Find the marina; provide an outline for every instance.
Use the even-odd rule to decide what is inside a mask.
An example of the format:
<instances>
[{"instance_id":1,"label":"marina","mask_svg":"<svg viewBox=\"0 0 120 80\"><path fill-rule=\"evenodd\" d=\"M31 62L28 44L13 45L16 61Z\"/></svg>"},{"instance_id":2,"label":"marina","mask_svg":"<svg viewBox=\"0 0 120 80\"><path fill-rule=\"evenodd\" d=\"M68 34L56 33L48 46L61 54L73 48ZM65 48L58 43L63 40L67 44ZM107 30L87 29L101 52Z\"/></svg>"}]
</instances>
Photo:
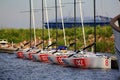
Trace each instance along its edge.
<instances>
[{"instance_id":1,"label":"marina","mask_svg":"<svg viewBox=\"0 0 120 80\"><path fill-rule=\"evenodd\" d=\"M120 80L120 54L120 43L119 45L120 38L119 34L120 30L119 25L120 27L120 15L114 18L104 16L97 14L97 7L96 0L92 0L92 17L88 19L84 19L84 15L83 4L82 0L76 1L78 0L72 0L72 4L70 1L70 4L72 7L74 9L69 11L73 12L71 17L67 17L71 20L67 20L67 18L64 18L63 12L64 7L62 6L68 6L68 3L63 3L66 1L58 0L54 0L52 4L52 7L48 7L48 3L50 3L46 0L41 0L40 8L41 12L41 28L39 29L36 28L36 16L35 11L39 9L34 9L35 5L34 0L29 0L29 10L29 14L28 18L29 22L29 30L26 30L20 29L20 33L17 33L17 31L13 29L9 33L13 35L7 35L8 40L13 43L7 43L9 42L8 41L4 39L0 41L0 80ZM55 10L51 13L54 17L54 21L53 22L49 21L49 9L53 9ZM4 38L6 33L7 33L7 30L1 29L5 34L1 35L1 38ZM59 16L62 18L58 19L58 17ZM76 17L79 15L81 17ZM19 36L20 38L17 37ZM114 45L115 42L115 47ZM11 54L8 53L13 53Z\"/></svg>"}]
</instances>

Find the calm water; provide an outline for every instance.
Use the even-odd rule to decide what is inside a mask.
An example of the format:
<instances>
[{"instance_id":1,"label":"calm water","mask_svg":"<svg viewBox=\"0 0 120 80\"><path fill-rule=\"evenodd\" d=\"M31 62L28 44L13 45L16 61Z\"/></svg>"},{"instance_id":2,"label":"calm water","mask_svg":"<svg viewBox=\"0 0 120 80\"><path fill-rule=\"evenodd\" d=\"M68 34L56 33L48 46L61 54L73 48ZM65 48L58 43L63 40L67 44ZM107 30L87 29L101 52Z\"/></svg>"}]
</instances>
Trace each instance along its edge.
<instances>
[{"instance_id":1,"label":"calm water","mask_svg":"<svg viewBox=\"0 0 120 80\"><path fill-rule=\"evenodd\" d=\"M55 65L47 63L33 62L28 60L24 60L16 58L15 54L6 54L0 53L0 80L118 80L118 75L120 75L118 72L118 70L112 69L108 70L92 69L82 69L66 67L61 66L57 65Z\"/></svg>"}]
</instances>

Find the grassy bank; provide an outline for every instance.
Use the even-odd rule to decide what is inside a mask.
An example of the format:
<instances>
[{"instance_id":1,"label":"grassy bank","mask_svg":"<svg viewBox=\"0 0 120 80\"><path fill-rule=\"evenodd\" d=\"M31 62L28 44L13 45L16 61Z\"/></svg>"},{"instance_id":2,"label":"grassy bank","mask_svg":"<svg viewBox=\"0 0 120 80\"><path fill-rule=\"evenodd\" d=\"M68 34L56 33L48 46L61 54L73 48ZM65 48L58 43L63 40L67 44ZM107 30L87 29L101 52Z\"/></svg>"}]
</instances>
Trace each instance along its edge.
<instances>
[{"instance_id":1,"label":"grassy bank","mask_svg":"<svg viewBox=\"0 0 120 80\"><path fill-rule=\"evenodd\" d=\"M97 37L96 35L97 39L97 52L103 52L114 53L114 37L112 32L112 28L109 26L101 26L103 27L97 26ZM0 29L0 39L6 39L10 42L18 43L23 41L26 40L26 41L30 40L30 34L29 29ZM88 45L93 42L94 42L94 28L92 27L87 26L86 28L85 26L85 32L87 45ZM77 49L80 49L84 47L83 39L82 28L77 28L76 35L77 33L76 37L77 45ZM66 32L66 36L67 44L72 43L70 42L74 42L74 28L69 28L71 29L66 28L65 31ZM58 29L58 45L64 45L63 35L63 31L60 29ZM55 41L56 37L56 30L54 29L50 29L51 37L52 41ZM40 29L36 29L36 35L38 39L42 39L42 30ZM47 42L48 38L48 31L46 28L44 31L44 38ZM32 32L32 40L33 38L34 33L33 35L33 29ZM73 47L70 48L73 49Z\"/></svg>"}]
</instances>

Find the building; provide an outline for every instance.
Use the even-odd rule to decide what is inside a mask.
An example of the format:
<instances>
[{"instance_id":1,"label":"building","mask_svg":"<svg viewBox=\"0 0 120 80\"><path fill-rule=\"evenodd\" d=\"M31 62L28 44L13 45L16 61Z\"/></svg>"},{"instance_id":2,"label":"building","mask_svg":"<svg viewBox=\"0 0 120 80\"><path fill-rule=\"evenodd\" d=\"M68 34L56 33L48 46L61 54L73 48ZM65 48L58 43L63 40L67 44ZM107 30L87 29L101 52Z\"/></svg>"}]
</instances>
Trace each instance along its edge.
<instances>
[{"instance_id":1,"label":"building","mask_svg":"<svg viewBox=\"0 0 120 80\"><path fill-rule=\"evenodd\" d=\"M112 18L101 16L96 16L96 25L101 25L101 26L105 25L109 25L110 23L110 21ZM64 20L64 27L66 28L70 28L74 27L74 18L68 17L70 18L66 17L62 20ZM84 17L84 21L83 22L85 26L94 26L94 18L92 17ZM49 28L54 28L52 29L56 28L56 24L55 20L53 20L49 22ZM76 18L76 24L75 22L76 27L77 27L81 26L81 22L80 18ZM62 29L62 23L61 19L58 19L57 26L57 28ZM46 30L48 27L46 22L45 25Z\"/></svg>"}]
</instances>

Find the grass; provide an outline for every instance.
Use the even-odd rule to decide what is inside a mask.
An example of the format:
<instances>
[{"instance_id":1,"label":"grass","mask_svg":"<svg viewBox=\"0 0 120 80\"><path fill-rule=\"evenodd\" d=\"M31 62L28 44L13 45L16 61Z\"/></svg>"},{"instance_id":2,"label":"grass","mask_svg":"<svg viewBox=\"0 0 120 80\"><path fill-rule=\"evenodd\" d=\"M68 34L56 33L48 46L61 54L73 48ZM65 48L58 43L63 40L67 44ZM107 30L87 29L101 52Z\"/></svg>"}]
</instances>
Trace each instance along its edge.
<instances>
[{"instance_id":1,"label":"grass","mask_svg":"<svg viewBox=\"0 0 120 80\"><path fill-rule=\"evenodd\" d=\"M111 36L113 36L112 29L110 26L97 26L96 32L97 36L96 35L97 42L96 44L97 48L97 52L103 52L114 53L114 38ZM0 39L6 39L10 42L13 42L17 44L18 43L26 40L26 41L30 40L30 33L29 29L12 29L6 28L8 29L0 29ZM92 27L86 26L85 29L85 36L87 45L92 44L90 43L94 42L94 27L90 26ZM76 32L77 36L76 34L77 49L80 49L84 47L84 42L83 44L84 40L83 39L82 28L76 28ZM65 29L66 35L67 44L71 44L69 43L74 42L75 38L74 40L75 36L74 38L74 28L67 28ZM58 41L58 45L64 45L63 34L63 33L62 29L58 29L58 36L57 34L58 38L57 36ZM56 29L50 29L51 38L54 42L56 39ZM38 39L42 39L43 35L42 37L42 30L40 29L36 29L36 35ZM46 28L44 31L44 38L47 42L48 38L48 31ZM33 28L32 31L32 40L33 38L33 34L34 36L33 32ZM75 48L74 47L74 46L70 48L71 49Z\"/></svg>"}]
</instances>

